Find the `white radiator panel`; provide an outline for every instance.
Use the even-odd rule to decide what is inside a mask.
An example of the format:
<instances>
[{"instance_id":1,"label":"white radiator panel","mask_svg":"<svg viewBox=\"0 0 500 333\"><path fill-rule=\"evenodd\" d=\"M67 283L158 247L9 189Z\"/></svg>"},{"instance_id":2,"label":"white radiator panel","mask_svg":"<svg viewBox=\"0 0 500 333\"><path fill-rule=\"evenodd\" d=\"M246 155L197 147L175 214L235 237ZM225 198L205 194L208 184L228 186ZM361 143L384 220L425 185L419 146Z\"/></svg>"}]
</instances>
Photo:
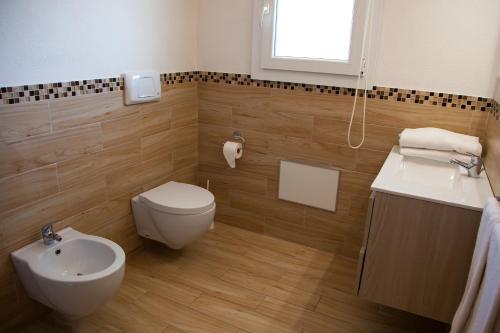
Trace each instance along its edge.
<instances>
[{"instance_id":1,"label":"white radiator panel","mask_svg":"<svg viewBox=\"0 0 500 333\"><path fill-rule=\"evenodd\" d=\"M288 161L280 161L279 189L278 197L281 199L331 211L335 211L337 198L340 173L338 170L309 165Z\"/></svg>"}]
</instances>

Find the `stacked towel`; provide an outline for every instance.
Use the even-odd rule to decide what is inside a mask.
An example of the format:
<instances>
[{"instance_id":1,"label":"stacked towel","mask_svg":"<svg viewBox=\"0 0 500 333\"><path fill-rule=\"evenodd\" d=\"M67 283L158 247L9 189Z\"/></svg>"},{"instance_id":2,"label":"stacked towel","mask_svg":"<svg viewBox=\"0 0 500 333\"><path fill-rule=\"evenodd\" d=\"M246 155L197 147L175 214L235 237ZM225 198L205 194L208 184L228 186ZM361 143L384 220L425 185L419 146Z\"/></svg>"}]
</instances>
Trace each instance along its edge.
<instances>
[{"instance_id":1,"label":"stacked towel","mask_svg":"<svg viewBox=\"0 0 500 333\"><path fill-rule=\"evenodd\" d=\"M437 128L419 128L417 129L405 129L400 135L400 147L418 148L443 151L454 151L458 153L465 154L471 153L479 157L483 151L478 137L461 134Z\"/></svg>"},{"instance_id":2,"label":"stacked towel","mask_svg":"<svg viewBox=\"0 0 500 333\"><path fill-rule=\"evenodd\" d=\"M490 198L486 204L483 212L467 282L461 302L455 314L452 324L451 333L479 333L500 332L500 220L500 205L495 198Z\"/></svg>"},{"instance_id":3,"label":"stacked towel","mask_svg":"<svg viewBox=\"0 0 500 333\"><path fill-rule=\"evenodd\" d=\"M412 148L406 148L400 147L400 154L404 156L423 158L433 160L435 161L448 163L452 159L456 159L461 161L465 163L470 163L472 158L468 155L460 154L455 152L447 151L432 150L428 149Z\"/></svg>"},{"instance_id":4,"label":"stacked towel","mask_svg":"<svg viewBox=\"0 0 500 333\"><path fill-rule=\"evenodd\" d=\"M424 158L442 162L448 162L452 159L456 159L468 163L472 160L468 154L473 154L477 156L481 156L482 148L478 137L461 134L437 128L419 128L417 129L405 129L400 135L400 155L407 156Z\"/></svg>"}]
</instances>

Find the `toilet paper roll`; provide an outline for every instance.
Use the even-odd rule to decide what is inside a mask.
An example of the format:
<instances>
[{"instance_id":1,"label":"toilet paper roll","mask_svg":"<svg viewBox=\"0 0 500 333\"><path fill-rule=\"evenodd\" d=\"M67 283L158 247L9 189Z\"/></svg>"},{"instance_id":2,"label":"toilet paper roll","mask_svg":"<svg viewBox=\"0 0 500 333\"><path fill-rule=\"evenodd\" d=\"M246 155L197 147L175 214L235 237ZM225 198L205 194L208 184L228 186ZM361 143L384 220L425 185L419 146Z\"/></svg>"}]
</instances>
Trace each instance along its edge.
<instances>
[{"instance_id":1,"label":"toilet paper roll","mask_svg":"<svg viewBox=\"0 0 500 333\"><path fill-rule=\"evenodd\" d=\"M236 164L236 159L240 159L242 157L243 151L243 147L241 143L240 143L228 141L224 143L223 150L223 154L228 164L231 168L235 168Z\"/></svg>"}]
</instances>

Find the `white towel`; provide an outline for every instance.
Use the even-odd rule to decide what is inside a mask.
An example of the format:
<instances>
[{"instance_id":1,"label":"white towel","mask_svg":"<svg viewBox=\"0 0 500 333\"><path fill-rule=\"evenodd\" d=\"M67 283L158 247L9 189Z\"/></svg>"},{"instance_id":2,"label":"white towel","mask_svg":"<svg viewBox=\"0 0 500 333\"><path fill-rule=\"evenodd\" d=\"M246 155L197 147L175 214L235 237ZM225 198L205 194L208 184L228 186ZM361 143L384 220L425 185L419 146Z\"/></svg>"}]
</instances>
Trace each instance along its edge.
<instances>
[{"instance_id":1,"label":"white towel","mask_svg":"<svg viewBox=\"0 0 500 333\"><path fill-rule=\"evenodd\" d=\"M456 133L442 129L436 128L420 128L416 129L405 129L400 135L400 147L420 148L447 151L455 151L462 154L472 153L477 156L480 156L482 152L482 147L479 142L479 138L472 136Z\"/></svg>"},{"instance_id":2,"label":"white towel","mask_svg":"<svg viewBox=\"0 0 500 333\"><path fill-rule=\"evenodd\" d=\"M460 304L454 316L450 333L483 333L498 332L500 325L498 314L500 306L500 205L495 198L490 198L486 204L483 213L479 229L466 287Z\"/></svg>"},{"instance_id":3,"label":"white towel","mask_svg":"<svg viewBox=\"0 0 500 333\"><path fill-rule=\"evenodd\" d=\"M426 149L416 148L408 148L400 147L399 151L401 155L406 156L412 157L421 158L442 162L448 163L452 159L457 159L463 162L467 163L471 163L471 156L458 153L451 151L443 151Z\"/></svg>"}]
</instances>

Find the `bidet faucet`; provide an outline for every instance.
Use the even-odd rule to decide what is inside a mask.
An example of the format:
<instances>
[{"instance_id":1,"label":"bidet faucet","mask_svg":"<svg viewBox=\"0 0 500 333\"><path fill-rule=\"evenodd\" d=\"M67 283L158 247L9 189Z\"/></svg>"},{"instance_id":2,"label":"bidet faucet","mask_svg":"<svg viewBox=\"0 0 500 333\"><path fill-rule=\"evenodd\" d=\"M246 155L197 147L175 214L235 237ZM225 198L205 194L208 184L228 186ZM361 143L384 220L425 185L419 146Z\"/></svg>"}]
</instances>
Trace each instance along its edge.
<instances>
[{"instance_id":1,"label":"bidet faucet","mask_svg":"<svg viewBox=\"0 0 500 333\"><path fill-rule=\"evenodd\" d=\"M45 245L51 245L56 241L60 242L62 239L62 237L55 233L53 229L53 227L51 223L44 225L41 230L42 236L43 241Z\"/></svg>"},{"instance_id":2,"label":"bidet faucet","mask_svg":"<svg viewBox=\"0 0 500 333\"><path fill-rule=\"evenodd\" d=\"M469 177L478 178L483 170L483 162L480 156L478 156L469 153L468 155L472 157L470 163L467 163L457 159L451 159L449 163L461 166L466 169Z\"/></svg>"}]
</instances>

